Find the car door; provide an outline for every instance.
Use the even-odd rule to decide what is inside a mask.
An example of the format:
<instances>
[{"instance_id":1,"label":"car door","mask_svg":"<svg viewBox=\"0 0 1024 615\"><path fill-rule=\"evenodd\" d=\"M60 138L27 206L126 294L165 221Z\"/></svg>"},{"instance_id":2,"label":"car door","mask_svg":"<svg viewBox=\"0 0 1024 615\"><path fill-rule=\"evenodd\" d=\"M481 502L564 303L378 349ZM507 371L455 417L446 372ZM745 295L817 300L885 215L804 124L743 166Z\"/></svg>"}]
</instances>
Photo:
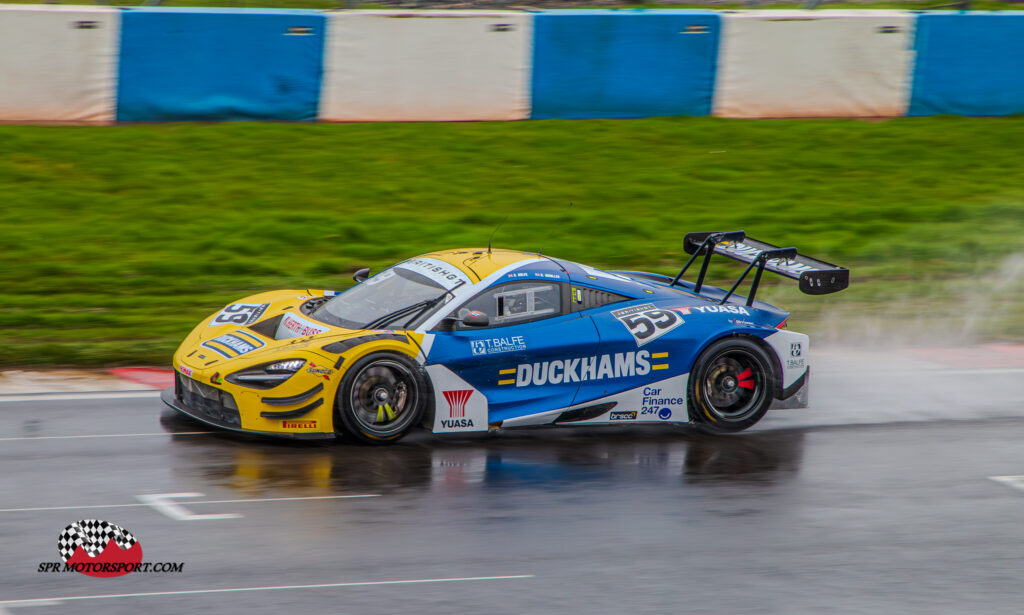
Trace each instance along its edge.
<instances>
[{"instance_id":1,"label":"car door","mask_svg":"<svg viewBox=\"0 0 1024 615\"><path fill-rule=\"evenodd\" d=\"M579 357L593 354L599 342L596 327L585 314L569 311L569 289L564 283L545 280L507 282L488 288L455 310L441 330L436 329L429 364L442 364L485 395L488 406L488 421L492 423L564 407L571 405L580 383L573 361ZM478 311L488 315L489 324L484 327L467 326L458 321L469 311Z\"/></svg>"},{"instance_id":2,"label":"car door","mask_svg":"<svg viewBox=\"0 0 1024 615\"><path fill-rule=\"evenodd\" d=\"M604 377L583 382L576 399L576 404L616 395L617 409L638 421L686 421L685 391L687 367L696 341L693 337L693 326L687 324L686 308L673 308L670 302L639 299L609 305L590 311L591 319L598 331L601 339L598 350L601 362L606 365Z\"/></svg>"}]
</instances>

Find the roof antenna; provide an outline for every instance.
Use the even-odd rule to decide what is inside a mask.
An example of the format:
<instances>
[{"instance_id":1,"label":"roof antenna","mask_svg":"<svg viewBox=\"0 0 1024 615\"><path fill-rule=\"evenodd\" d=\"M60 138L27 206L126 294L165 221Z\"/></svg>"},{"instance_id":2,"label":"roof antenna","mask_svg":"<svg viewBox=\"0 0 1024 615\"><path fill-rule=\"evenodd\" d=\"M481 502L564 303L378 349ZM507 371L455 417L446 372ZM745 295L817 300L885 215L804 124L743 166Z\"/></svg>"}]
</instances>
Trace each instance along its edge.
<instances>
[{"instance_id":1,"label":"roof antenna","mask_svg":"<svg viewBox=\"0 0 1024 615\"><path fill-rule=\"evenodd\" d=\"M505 222L508 218L507 214L505 217L497 226L492 232L488 243L487 254L490 255L493 249L491 248L493 237L495 234Z\"/></svg>"},{"instance_id":2,"label":"roof antenna","mask_svg":"<svg viewBox=\"0 0 1024 615\"><path fill-rule=\"evenodd\" d=\"M569 212L573 205L571 201L564 211L561 219L558 224L564 223L566 220ZM538 256L542 256L544 247L542 244L541 250L538 252Z\"/></svg>"}]
</instances>

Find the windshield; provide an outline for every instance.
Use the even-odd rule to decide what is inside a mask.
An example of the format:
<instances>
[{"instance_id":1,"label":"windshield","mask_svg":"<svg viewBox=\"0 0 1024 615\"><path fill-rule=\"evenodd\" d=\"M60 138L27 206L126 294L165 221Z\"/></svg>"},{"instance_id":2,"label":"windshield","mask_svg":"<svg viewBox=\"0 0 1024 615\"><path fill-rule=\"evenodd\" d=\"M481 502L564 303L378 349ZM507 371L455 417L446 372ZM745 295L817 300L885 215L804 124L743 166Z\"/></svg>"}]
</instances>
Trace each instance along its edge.
<instances>
[{"instance_id":1,"label":"windshield","mask_svg":"<svg viewBox=\"0 0 1024 615\"><path fill-rule=\"evenodd\" d=\"M382 272L336 296L314 311L310 316L330 325L353 329L360 329L383 316L418 303L438 297L444 291L444 287L424 275L396 266ZM415 316L415 312L409 316Z\"/></svg>"}]
</instances>

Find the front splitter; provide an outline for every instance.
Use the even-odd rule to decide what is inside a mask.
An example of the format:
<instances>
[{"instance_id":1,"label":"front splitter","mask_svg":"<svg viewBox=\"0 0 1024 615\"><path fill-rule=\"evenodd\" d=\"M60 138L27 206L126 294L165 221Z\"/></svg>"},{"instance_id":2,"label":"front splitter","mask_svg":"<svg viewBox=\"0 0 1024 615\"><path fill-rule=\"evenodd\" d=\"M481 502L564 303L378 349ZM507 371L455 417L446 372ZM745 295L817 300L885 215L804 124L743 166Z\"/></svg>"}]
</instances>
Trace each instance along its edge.
<instances>
[{"instance_id":1,"label":"front splitter","mask_svg":"<svg viewBox=\"0 0 1024 615\"><path fill-rule=\"evenodd\" d=\"M160 398L166 405L187 416L202 423L221 429L241 434L298 440L323 440L337 438L334 433L317 432L313 433L294 433L266 432L243 429L212 420L187 407L176 397L174 387L169 387L161 392Z\"/></svg>"}]
</instances>

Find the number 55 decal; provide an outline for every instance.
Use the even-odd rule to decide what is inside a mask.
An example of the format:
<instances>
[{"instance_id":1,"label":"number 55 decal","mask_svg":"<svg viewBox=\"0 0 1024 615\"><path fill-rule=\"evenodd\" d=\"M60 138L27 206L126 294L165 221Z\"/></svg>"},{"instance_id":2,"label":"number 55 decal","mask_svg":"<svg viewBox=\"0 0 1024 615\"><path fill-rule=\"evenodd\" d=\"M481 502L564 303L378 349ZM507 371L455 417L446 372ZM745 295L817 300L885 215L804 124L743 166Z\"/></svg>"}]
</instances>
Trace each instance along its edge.
<instances>
[{"instance_id":1,"label":"number 55 decal","mask_svg":"<svg viewBox=\"0 0 1024 615\"><path fill-rule=\"evenodd\" d=\"M649 342L654 340L684 323L684 319L676 312L657 308L651 303L614 310L610 313L623 324L634 338L638 346L642 346Z\"/></svg>"},{"instance_id":2,"label":"number 55 decal","mask_svg":"<svg viewBox=\"0 0 1024 615\"><path fill-rule=\"evenodd\" d=\"M264 313L270 304L231 304L221 310L213 319L208 326L218 326L226 324L231 324L244 326L256 322Z\"/></svg>"}]
</instances>

